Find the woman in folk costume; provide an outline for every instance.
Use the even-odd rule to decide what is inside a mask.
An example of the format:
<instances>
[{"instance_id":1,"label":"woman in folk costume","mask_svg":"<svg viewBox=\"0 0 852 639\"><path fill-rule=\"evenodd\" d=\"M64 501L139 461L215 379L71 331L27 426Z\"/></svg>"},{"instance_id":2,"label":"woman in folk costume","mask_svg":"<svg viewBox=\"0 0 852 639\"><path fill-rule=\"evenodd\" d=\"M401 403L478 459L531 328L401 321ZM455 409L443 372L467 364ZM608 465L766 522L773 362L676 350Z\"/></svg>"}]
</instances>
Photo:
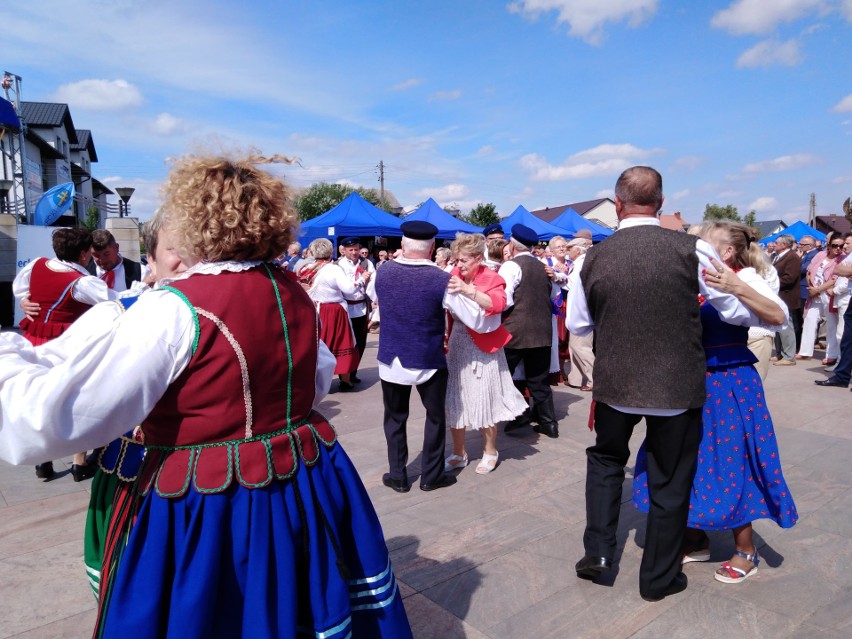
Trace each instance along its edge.
<instances>
[{"instance_id":1,"label":"woman in folk costume","mask_svg":"<svg viewBox=\"0 0 852 639\"><path fill-rule=\"evenodd\" d=\"M760 558L752 536L752 521L768 517L784 528L793 526L799 516L782 473L777 443L760 376L753 365L758 360L748 348L748 327L724 323L709 303L700 300L704 347L707 360L706 385L707 396L703 417L703 431L690 501L684 563L710 560L710 542L706 530L732 530L735 543L735 555L719 567L714 576L723 583L739 583L757 573ZM714 247L725 263L704 278L708 285L734 294L754 312L756 322L776 331L786 322L786 307L752 265L763 259L753 231L745 225L727 222L704 222L695 231ZM633 502L639 510L648 511L647 466L652 456L643 445L637 456Z\"/></svg>"},{"instance_id":2,"label":"woman in folk costume","mask_svg":"<svg viewBox=\"0 0 852 639\"><path fill-rule=\"evenodd\" d=\"M133 525L108 598L100 609L95 636L126 639L176 637L411 637L411 633L376 514L355 469L336 439L335 430L312 408L329 387L334 361L319 339L316 308L296 280L268 263L290 243L296 221L286 186L255 165L285 158L186 157L175 164L165 186L165 225L181 243L181 259L190 268L170 285L146 294L82 348L63 353L61 337L48 358L15 335L0 335L0 457L14 463L109 441L141 422L147 451L136 486ZM99 387L127 378L127 392L101 393Z\"/></svg>"},{"instance_id":3,"label":"woman in folk costume","mask_svg":"<svg viewBox=\"0 0 852 639\"><path fill-rule=\"evenodd\" d=\"M458 260L448 286L448 292L467 298L475 304L475 312L485 317L484 326L477 326L479 332L467 327L458 317L453 321L450 331L447 356L448 378L446 405L446 414L453 441L453 454L446 458L445 472L465 467L469 461L465 449L465 429L481 430L484 441L484 453L475 471L479 474L487 474L494 470L498 462L496 422L514 419L528 408L523 397L513 384L503 348L512 336L500 325L500 316L506 305L505 281L498 274L484 266L485 239L483 235L458 233L451 250Z\"/></svg>"},{"instance_id":4,"label":"woman in folk costume","mask_svg":"<svg viewBox=\"0 0 852 639\"><path fill-rule=\"evenodd\" d=\"M303 285L308 287L308 294L317 306L320 324L320 338L336 358L335 374L340 377L339 390L345 392L353 391L356 387L351 382L351 374L357 369L360 360L350 319L347 311L346 298L351 298L359 289L362 293L366 285L361 281L353 282L338 265L331 261L333 254L333 245L328 239L320 238L310 243L309 249L316 261L302 268L298 275Z\"/></svg>"},{"instance_id":5,"label":"woman in folk costume","mask_svg":"<svg viewBox=\"0 0 852 639\"><path fill-rule=\"evenodd\" d=\"M89 274L86 268L93 256L92 235L86 228L60 228L53 233L52 243L56 259L39 258L26 265L18 274L13 283L13 292L27 315L20 324L24 336L34 345L44 344L60 336L79 318L95 304L119 297L103 280ZM73 454L70 472L76 482L92 477L95 472L95 466L87 463L85 452ZM36 464L36 476L43 479L51 479L55 473L52 461Z\"/></svg>"},{"instance_id":6,"label":"woman in folk costume","mask_svg":"<svg viewBox=\"0 0 852 639\"><path fill-rule=\"evenodd\" d=\"M144 457L141 429L138 425L100 450L97 456L97 469L92 482L84 538L84 560L89 581L96 598L102 603L110 591L115 569L121 558L129 529L127 524L134 493L134 484ZM186 270L171 239L162 229L163 211L159 211L143 226L142 239L146 248L151 275L146 280L152 283L161 280L175 278ZM114 302L99 305L76 323L73 334L81 345L103 330L103 326L116 321L139 297L134 296L119 299Z\"/></svg>"}]
</instances>

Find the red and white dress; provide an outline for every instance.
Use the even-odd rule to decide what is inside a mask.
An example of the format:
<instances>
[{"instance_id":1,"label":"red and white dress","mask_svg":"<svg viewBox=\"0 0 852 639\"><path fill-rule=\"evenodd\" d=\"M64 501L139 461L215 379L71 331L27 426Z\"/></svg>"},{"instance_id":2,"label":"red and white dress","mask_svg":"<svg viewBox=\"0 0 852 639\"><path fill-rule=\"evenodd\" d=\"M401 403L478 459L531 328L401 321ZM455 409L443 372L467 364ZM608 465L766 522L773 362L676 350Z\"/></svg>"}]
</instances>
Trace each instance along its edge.
<instances>
[{"instance_id":1,"label":"red and white dress","mask_svg":"<svg viewBox=\"0 0 852 639\"><path fill-rule=\"evenodd\" d=\"M364 289L363 284L356 284L347 276L339 265L334 263L326 263L314 269L308 294L317 307L320 323L320 337L335 357L337 361L334 373L338 375L344 375L357 370L360 358L356 344L346 301L358 293L363 294Z\"/></svg>"}]
</instances>

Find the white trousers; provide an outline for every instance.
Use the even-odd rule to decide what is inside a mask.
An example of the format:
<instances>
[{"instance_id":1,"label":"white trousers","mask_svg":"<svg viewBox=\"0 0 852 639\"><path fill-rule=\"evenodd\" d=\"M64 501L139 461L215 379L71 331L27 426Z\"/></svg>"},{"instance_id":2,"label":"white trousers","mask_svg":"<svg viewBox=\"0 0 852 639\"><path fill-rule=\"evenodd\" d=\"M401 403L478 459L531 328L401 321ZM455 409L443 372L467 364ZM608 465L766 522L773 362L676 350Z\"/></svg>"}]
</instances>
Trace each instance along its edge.
<instances>
[{"instance_id":1,"label":"white trousers","mask_svg":"<svg viewBox=\"0 0 852 639\"><path fill-rule=\"evenodd\" d=\"M837 337L838 314L827 311L822 303L813 303L804 313L801 342L799 355L812 358L820 319L824 314L826 318L826 336L827 344L826 359L836 359L839 355L839 343Z\"/></svg>"}]
</instances>

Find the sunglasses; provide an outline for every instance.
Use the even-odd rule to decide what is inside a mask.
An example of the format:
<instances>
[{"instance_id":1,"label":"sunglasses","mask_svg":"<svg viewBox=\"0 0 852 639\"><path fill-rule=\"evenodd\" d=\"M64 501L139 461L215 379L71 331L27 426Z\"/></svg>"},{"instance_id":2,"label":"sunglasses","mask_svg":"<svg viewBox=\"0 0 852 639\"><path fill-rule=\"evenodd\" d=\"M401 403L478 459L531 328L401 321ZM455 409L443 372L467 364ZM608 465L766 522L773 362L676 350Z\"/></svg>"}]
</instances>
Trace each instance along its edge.
<instances>
[{"instance_id":1,"label":"sunglasses","mask_svg":"<svg viewBox=\"0 0 852 639\"><path fill-rule=\"evenodd\" d=\"M836 249L834 248L843 248L844 244L832 244L831 243L830 248Z\"/></svg>"}]
</instances>

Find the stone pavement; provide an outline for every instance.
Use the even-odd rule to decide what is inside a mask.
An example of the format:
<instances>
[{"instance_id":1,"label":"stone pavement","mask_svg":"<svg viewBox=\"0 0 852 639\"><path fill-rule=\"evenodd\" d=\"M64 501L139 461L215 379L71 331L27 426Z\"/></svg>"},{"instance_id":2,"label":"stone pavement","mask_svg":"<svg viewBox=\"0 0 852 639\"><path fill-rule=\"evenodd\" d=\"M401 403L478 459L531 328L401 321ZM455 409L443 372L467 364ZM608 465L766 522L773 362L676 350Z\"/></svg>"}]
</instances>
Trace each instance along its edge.
<instances>
[{"instance_id":1,"label":"stone pavement","mask_svg":"<svg viewBox=\"0 0 852 639\"><path fill-rule=\"evenodd\" d=\"M825 376L818 362L801 362L794 368L771 367L767 385L768 402L775 422L784 471L799 510L800 522L788 531L762 520L754 524L763 561L758 574L742 584L726 585L712 580L716 564L730 557L733 546L730 533L712 533L712 563L688 565L689 589L658 603L643 602L638 593L638 570L645 519L629 505L630 477L625 483L616 568L602 585L576 579L572 566L583 553L585 449L593 439L586 426L590 395L560 386L555 395L560 421L561 438L552 441L530 432L499 438L500 466L491 475L477 476L472 465L460 472L458 485L436 491L395 494L380 483L386 464L380 387L375 362L377 336L371 334L359 393L328 395L321 408L340 433L342 442L358 469L378 511L416 638L489 638L703 638L709 636L846 639L852 635L852 395L848 390L816 387L812 382ZM90 482L75 484L66 470L48 484L35 479L32 467L13 467L0 463L0 636L20 639L89 637L96 607L82 566L82 536ZM410 479L417 480L424 411L413 393L410 428ZM481 457L481 439L473 432L467 448L472 461ZM638 448L643 433L639 425L632 448Z\"/></svg>"}]
</instances>

